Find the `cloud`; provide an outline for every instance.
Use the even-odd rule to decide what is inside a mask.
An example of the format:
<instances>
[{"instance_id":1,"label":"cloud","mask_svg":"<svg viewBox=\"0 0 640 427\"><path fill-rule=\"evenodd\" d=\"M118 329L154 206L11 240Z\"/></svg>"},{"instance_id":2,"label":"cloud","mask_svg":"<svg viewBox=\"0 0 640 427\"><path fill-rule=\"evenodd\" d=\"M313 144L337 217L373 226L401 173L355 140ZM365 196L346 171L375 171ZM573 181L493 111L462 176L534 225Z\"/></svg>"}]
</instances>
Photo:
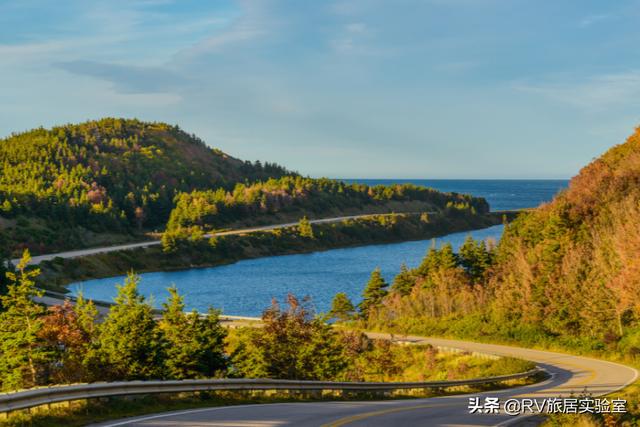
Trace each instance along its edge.
<instances>
[{"instance_id":1,"label":"cloud","mask_svg":"<svg viewBox=\"0 0 640 427\"><path fill-rule=\"evenodd\" d=\"M167 93L178 86L183 84L187 81L184 77L166 68L161 67L139 66L121 65L82 60L55 63L54 65L61 69L74 74L88 76L104 80L113 83L116 90L122 93Z\"/></svg>"},{"instance_id":2,"label":"cloud","mask_svg":"<svg viewBox=\"0 0 640 427\"><path fill-rule=\"evenodd\" d=\"M602 21L609 19L612 16L609 14L597 14L593 15L590 15L585 17L579 22L579 26L583 28L586 28L591 26Z\"/></svg>"},{"instance_id":3,"label":"cloud","mask_svg":"<svg viewBox=\"0 0 640 427\"><path fill-rule=\"evenodd\" d=\"M581 109L593 111L598 111L612 107L636 105L640 104L640 69L621 73L607 74L589 77L580 81L571 81L567 80L552 82L533 83L521 82L513 84L513 88L520 91L540 95L565 104Z\"/></svg>"},{"instance_id":4,"label":"cloud","mask_svg":"<svg viewBox=\"0 0 640 427\"><path fill-rule=\"evenodd\" d=\"M258 2L254 2L247 0L242 0L238 2L243 14L226 29L221 31L214 35L207 37L187 48L182 50L175 55L178 60L189 59L201 55L221 51L228 47L267 36L273 31L274 20L272 16L268 13L270 2L265 0Z\"/></svg>"}]
</instances>

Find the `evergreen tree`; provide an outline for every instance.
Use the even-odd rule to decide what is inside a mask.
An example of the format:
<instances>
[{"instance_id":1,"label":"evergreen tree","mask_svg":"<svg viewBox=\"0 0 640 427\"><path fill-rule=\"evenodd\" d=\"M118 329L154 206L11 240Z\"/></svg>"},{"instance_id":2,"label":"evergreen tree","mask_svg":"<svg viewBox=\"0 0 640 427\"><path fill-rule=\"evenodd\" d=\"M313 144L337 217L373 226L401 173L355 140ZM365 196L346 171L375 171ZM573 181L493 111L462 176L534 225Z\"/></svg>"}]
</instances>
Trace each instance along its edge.
<instances>
[{"instance_id":1,"label":"evergreen tree","mask_svg":"<svg viewBox=\"0 0 640 427\"><path fill-rule=\"evenodd\" d=\"M435 246L435 242L434 240L431 246L425 255L417 269L418 274L423 277L428 275L430 272L435 270L438 266L438 251Z\"/></svg>"},{"instance_id":2,"label":"evergreen tree","mask_svg":"<svg viewBox=\"0 0 640 427\"><path fill-rule=\"evenodd\" d=\"M86 300L82 292L78 292L74 309L77 316L78 324L83 333L92 338L92 340L96 338L95 336L97 328L98 311L95 306L92 300Z\"/></svg>"},{"instance_id":3,"label":"evergreen tree","mask_svg":"<svg viewBox=\"0 0 640 427\"><path fill-rule=\"evenodd\" d=\"M447 243L442 246L438 252L438 266L440 269L447 270L456 268L458 264L457 255L454 253L452 245L449 243Z\"/></svg>"},{"instance_id":4,"label":"evergreen tree","mask_svg":"<svg viewBox=\"0 0 640 427\"><path fill-rule=\"evenodd\" d=\"M332 301L332 305L329 314L331 317L336 319L339 321L347 321L353 319L355 312L355 307L349 298L346 294L341 292L336 294Z\"/></svg>"},{"instance_id":5,"label":"evergreen tree","mask_svg":"<svg viewBox=\"0 0 640 427\"><path fill-rule=\"evenodd\" d=\"M154 319L152 308L139 293L137 289L139 278L131 272L125 280L124 284L118 287L118 293L106 319L100 326L98 344L90 361L99 379L114 380L135 380L161 378L163 376L164 344L161 332Z\"/></svg>"},{"instance_id":6,"label":"evergreen tree","mask_svg":"<svg viewBox=\"0 0 640 427\"><path fill-rule=\"evenodd\" d=\"M364 318L368 317L371 309L379 305L387 294L388 283L382 277L380 268L378 266L372 273L364 291L363 292L363 299L359 306L360 311Z\"/></svg>"},{"instance_id":7,"label":"evergreen tree","mask_svg":"<svg viewBox=\"0 0 640 427\"><path fill-rule=\"evenodd\" d=\"M400 273L395 277L391 289L396 292L402 295L408 295L411 291L415 283L415 280L405 264L403 263L401 267Z\"/></svg>"},{"instance_id":8,"label":"evergreen tree","mask_svg":"<svg viewBox=\"0 0 640 427\"><path fill-rule=\"evenodd\" d=\"M491 263L491 257L484 241L477 242L469 235L465 240L464 244L460 247L459 254L460 264L474 280L481 279L484 273Z\"/></svg>"},{"instance_id":9,"label":"evergreen tree","mask_svg":"<svg viewBox=\"0 0 640 427\"><path fill-rule=\"evenodd\" d=\"M8 240L2 231L0 229L0 296L5 295L7 291L7 287L9 283L6 273L9 271L7 267L10 257L9 249L9 244ZM0 311L3 310L1 302L0 304Z\"/></svg>"},{"instance_id":10,"label":"evergreen tree","mask_svg":"<svg viewBox=\"0 0 640 427\"><path fill-rule=\"evenodd\" d=\"M38 334L42 326L41 317L45 311L44 307L34 302L33 298L42 296L43 292L36 288L34 279L41 272L37 269L27 271L27 266L31 258L29 253L26 249L17 267L17 273L7 272L9 282L6 295L0 297L4 311L0 313L0 381L2 390L11 390L29 387L37 385L40 366L47 357L40 345Z\"/></svg>"},{"instance_id":11,"label":"evergreen tree","mask_svg":"<svg viewBox=\"0 0 640 427\"><path fill-rule=\"evenodd\" d=\"M224 352L224 340L227 334L219 319L219 312L211 308L206 316L200 316L196 311L187 315L184 311L185 306L183 298L175 287L169 288L170 296L168 302L163 304L163 315L159 325L167 341L166 358L167 375L171 378L180 379L213 377L226 369L226 360Z\"/></svg>"},{"instance_id":12,"label":"evergreen tree","mask_svg":"<svg viewBox=\"0 0 640 427\"><path fill-rule=\"evenodd\" d=\"M300 236L303 237L313 239L314 237L313 229L311 224L306 216L305 216L300 219L298 227Z\"/></svg>"}]
</instances>

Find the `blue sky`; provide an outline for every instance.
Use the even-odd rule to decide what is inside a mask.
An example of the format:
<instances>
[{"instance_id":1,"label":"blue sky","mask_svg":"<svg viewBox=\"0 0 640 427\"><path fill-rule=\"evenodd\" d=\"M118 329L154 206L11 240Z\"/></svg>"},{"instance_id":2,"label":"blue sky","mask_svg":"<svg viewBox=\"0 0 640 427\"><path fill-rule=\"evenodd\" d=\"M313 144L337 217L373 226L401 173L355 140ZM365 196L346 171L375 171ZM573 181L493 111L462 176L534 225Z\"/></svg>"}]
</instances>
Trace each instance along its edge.
<instances>
[{"instance_id":1,"label":"blue sky","mask_svg":"<svg viewBox=\"0 0 640 427\"><path fill-rule=\"evenodd\" d=\"M32 128L109 116L125 116L177 124L237 158L274 161L312 176L392 178L566 178L611 146L621 142L638 124L640 102L639 1L539 0L346 0L342 1L210 0L135 0L89 1L5 0L0 3L0 136Z\"/></svg>"}]
</instances>

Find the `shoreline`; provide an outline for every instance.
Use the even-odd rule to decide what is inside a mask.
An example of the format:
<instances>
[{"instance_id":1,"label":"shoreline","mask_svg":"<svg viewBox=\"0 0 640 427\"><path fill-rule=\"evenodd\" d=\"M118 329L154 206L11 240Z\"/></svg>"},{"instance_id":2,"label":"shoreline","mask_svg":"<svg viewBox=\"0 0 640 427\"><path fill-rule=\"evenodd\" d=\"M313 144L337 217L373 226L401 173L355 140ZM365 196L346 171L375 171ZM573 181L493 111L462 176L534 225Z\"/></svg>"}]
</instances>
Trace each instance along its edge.
<instances>
[{"instance_id":1,"label":"shoreline","mask_svg":"<svg viewBox=\"0 0 640 427\"><path fill-rule=\"evenodd\" d=\"M429 224L419 224L419 219L397 214L397 224L384 228L379 225L377 217L347 221L336 224L316 224L313 228L323 235L313 240L302 239L289 229L280 229L220 237L216 238L218 247L212 247L208 241L190 242L182 246L174 253L164 253L159 245L131 250L94 254L78 258L58 258L40 263L42 274L38 283L44 289L69 294L67 286L73 283L96 279L117 278L132 270L137 273L168 272L228 265L247 259L321 252L335 249L433 239L458 232L478 230L501 224L505 212L501 212L457 220L435 215ZM346 234L356 232L369 234L351 236ZM508 214L509 220L516 216L515 211ZM423 227L416 229L416 222Z\"/></svg>"}]
</instances>

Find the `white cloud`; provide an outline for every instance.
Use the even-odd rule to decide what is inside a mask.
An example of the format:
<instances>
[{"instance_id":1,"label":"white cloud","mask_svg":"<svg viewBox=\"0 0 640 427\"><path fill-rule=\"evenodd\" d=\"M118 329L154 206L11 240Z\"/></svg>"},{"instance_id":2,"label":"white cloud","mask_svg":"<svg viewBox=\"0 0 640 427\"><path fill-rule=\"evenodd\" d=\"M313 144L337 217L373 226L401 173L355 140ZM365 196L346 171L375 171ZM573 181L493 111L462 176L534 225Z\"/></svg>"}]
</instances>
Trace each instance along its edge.
<instances>
[{"instance_id":1,"label":"white cloud","mask_svg":"<svg viewBox=\"0 0 640 427\"><path fill-rule=\"evenodd\" d=\"M218 52L228 47L266 36L270 33L274 31L274 18L268 14L269 6L269 1L254 2L247 0L238 1L243 15L239 18L227 28L212 36L200 41L176 54L176 57L182 59L189 59L204 54L214 52Z\"/></svg>"},{"instance_id":2,"label":"white cloud","mask_svg":"<svg viewBox=\"0 0 640 427\"><path fill-rule=\"evenodd\" d=\"M574 107L590 111L597 111L618 106L628 106L640 104L640 69L627 72L594 76L578 81L565 79L561 81L536 83L526 82L520 82L513 84L513 88L520 91L537 94Z\"/></svg>"},{"instance_id":3,"label":"white cloud","mask_svg":"<svg viewBox=\"0 0 640 427\"><path fill-rule=\"evenodd\" d=\"M596 14L594 15L590 15L585 17L579 22L579 26L583 28L589 27L595 24L608 19L612 16L609 14Z\"/></svg>"}]
</instances>

